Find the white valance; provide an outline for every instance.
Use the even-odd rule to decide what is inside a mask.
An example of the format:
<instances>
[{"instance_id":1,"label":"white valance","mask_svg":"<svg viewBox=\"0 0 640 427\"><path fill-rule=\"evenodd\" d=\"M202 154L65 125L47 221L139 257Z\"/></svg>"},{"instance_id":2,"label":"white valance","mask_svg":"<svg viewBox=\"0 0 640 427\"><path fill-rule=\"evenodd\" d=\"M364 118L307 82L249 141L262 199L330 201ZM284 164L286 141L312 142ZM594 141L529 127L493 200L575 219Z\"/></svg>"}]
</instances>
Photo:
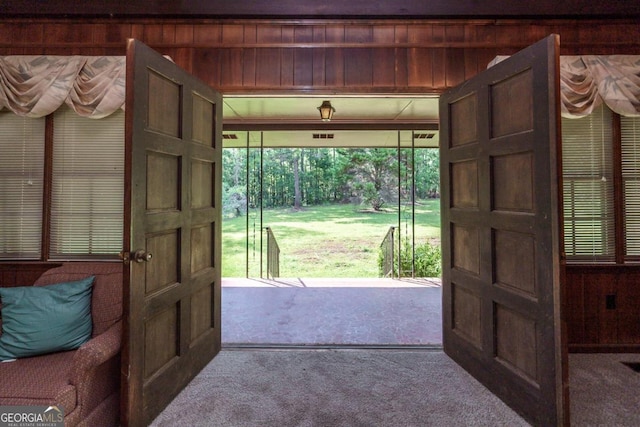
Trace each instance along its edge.
<instances>
[{"instance_id":1,"label":"white valance","mask_svg":"<svg viewBox=\"0 0 640 427\"><path fill-rule=\"evenodd\" d=\"M578 118L588 115L603 102L613 111L623 116L640 117L640 55L583 55L581 56L560 56L561 116L568 118ZM489 67L507 58L509 56L498 56L489 63Z\"/></svg>"},{"instance_id":2,"label":"white valance","mask_svg":"<svg viewBox=\"0 0 640 427\"><path fill-rule=\"evenodd\" d=\"M97 119L108 116L120 108L124 108L126 64L124 56L26 56L0 56L0 110L6 108L18 115L30 117L41 117L52 113L65 103L81 116Z\"/></svg>"}]
</instances>

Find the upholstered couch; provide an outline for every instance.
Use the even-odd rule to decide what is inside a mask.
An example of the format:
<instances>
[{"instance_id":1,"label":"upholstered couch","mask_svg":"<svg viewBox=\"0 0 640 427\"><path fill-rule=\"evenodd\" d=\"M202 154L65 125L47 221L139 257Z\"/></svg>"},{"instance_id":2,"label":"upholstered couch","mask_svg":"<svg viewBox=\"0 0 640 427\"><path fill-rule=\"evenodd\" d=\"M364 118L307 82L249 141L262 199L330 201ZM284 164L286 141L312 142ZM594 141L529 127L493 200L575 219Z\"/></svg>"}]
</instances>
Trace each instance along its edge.
<instances>
[{"instance_id":1,"label":"upholstered couch","mask_svg":"<svg viewBox=\"0 0 640 427\"><path fill-rule=\"evenodd\" d=\"M91 315L93 326L90 339L75 350L58 352L31 357L20 358L16 361L0 363L0 406L11 405L57 405L64 409L66 427L77 426L113 426L118 424L120 399L120 356L122 325L122 263L74 262L46 271L36 282L34 286L39 286L82 279L91 276L95 276L91 297Z\"/></svg>"}]
</instances>

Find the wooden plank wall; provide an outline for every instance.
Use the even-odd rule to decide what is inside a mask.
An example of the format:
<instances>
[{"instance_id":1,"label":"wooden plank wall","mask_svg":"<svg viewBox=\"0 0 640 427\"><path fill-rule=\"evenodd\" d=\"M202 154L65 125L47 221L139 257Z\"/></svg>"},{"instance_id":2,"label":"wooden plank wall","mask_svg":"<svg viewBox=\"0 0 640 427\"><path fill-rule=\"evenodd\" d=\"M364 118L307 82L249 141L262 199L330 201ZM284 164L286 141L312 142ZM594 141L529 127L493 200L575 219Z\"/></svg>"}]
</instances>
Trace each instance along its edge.
<instances>
[{"instance_id":1,"label":"wooden plank wall","mask_svg":"<svg viewBox=\"0 0 640 427\"><path fill-rule=\"evenodd\" d=\"M181 66L224 93L296 91L301 92L392 93L438 93L471 77L486 67L489 61L498 54L511 54L551 33L561 34L562 54L627 54L640 52L640 26L632 20L595 20L505 21L483 20L417 21L388 20L366 21L267 21L147 20L29 20L13 19L0 22L0 55L26 54L81 55L123 55L126 38L133 37L170 56Z\"/></svg>"},{"instance_id":2,"label":"wooden plank wall","mask_svg":"<svg viewBox=\"0 0 640 427\"><path fill-rule=\"evenodd\" d=\"M621 266L605 265L603 266L568 266L566 284L569 297L566 308L567 329L569 346L572 351L638 351L640 347L640 269L636 266Z\"/></svg>"},{"instance_id":3,"label":"wooden plank wall","mask_svg":"<svg viewBox=\"0 0 640 427\"><path fill-rule=\"evenodd\" d=\"M71 55L125 55L125 39L133 37L172 57L175 62L224 94L245 93L439 93L477 74L497 55L511 54L553 33L561 34L561 54L640 54L640 25L632 19L584 20L329 20L236 20L172 19L137 20L131 19L14 19L0 21L0 55L32 54ZM640 273L632 267L601 270L585 267L570 267L567 277L569 340L574 349L617 349L633 343L640 349ZM1 278L6 285L35 277L37 270L27 265L23 273L17 273L20 267L16 263L12 269L5 267ZM606 309L606 297L616 293L617 309Z\"/></svg>"},{"instance_id":4,"label":"wooden plank wall","mask_svg":"<svg viewBox=\"0 0 640 427\"><path fill-rule=\"evenodd\" d=\"M62 265L58 262L2 262L0 265L0 287L30 286L46 271L50 269Z\"/></svg>"}]
</instances>

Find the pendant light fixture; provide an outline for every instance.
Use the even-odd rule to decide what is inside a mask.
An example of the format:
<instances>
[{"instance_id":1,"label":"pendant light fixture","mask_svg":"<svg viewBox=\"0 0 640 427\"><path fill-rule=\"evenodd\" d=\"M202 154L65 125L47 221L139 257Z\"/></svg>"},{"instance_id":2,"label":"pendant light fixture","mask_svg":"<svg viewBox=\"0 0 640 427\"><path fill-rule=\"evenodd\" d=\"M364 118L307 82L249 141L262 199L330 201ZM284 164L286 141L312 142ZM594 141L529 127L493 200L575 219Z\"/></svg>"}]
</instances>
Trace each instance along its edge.
<instances>
[{"instance_id":1,"label":"pendant light fixture","mask_svg":"<svg viewBox=\"0 0 640 427\"><path fill-rule=\"evenodd\" d=\"M332 106L329 100L324 100L321 105L322 106L317 107L320 113L321 120L324 121L330 121L332 118L334 111L335 113L335 108L333 107Z\"/></svg>"}]
</instances>

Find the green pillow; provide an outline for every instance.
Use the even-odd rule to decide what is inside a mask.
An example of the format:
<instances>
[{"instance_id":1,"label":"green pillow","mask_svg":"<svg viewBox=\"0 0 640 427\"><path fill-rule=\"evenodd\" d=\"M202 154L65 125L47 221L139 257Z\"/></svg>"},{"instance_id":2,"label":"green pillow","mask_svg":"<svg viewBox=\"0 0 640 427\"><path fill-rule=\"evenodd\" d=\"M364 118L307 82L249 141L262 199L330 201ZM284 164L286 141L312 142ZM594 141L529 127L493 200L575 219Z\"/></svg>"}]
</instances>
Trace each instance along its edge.
<instances>
[{"instance_id":1,"label":"green pillow","mask_svg":"<svg viewBox=\"0 0 640 427\"><path fill-rule=\"evenodd\" d=\"M0 338L0 360L6 360L33 356L48 353L75 349L91 338L92 329L91 306L91 297L94 275L81 280L42 286L33 286L0 288L2 331Z\"/></svg>"}]
</instances>

